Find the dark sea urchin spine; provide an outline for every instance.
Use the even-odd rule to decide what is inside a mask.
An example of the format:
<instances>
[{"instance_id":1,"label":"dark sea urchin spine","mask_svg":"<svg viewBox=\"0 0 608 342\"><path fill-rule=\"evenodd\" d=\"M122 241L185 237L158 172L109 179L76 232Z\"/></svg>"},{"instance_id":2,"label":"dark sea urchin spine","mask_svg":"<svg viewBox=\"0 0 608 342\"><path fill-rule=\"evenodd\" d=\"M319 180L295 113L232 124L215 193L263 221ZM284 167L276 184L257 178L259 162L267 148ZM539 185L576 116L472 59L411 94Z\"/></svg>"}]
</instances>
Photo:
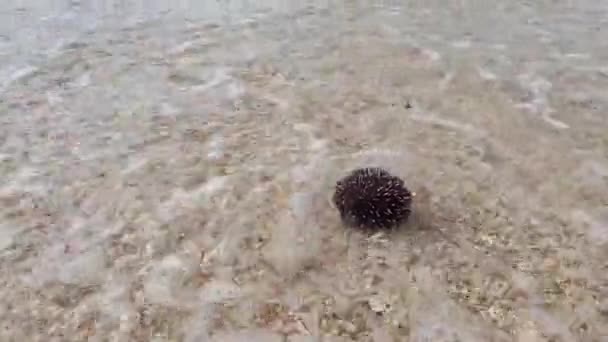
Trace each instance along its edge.
<instances>
[{"instance_id":1,"label":"dark sea urchin spine","mask_svg":"<svg viewBox=\"0 0 608 342\"><path fill-rule=\"evenodd\" d=\"M413 195L405 186L403 180L380 168L370 167L357 169L337 182L335 192L332 199L339 212L344 223L351 226L367 229L381 229L395 227L407 221L410 214Z\"/></svg>"}]
</instances>

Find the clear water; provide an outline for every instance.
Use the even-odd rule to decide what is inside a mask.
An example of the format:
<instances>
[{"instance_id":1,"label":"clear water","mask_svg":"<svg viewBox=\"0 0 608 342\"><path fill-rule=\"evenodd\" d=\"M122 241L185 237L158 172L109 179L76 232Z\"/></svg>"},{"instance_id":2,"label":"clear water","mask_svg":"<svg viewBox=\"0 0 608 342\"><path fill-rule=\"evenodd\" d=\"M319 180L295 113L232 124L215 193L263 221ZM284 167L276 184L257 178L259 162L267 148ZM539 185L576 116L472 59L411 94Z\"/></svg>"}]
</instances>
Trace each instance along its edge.
<instances>
[{"instance_id":1,"label":"clear water","mask_svg":"<svg viewBox=\"0 0 608 342\"><path fill-rule=\"evenodd\" d=\"M17 1L0 4L0 196L1 340L13 341L178 341L233 340L348 341L499 341L600 341L608 335L608 264L608 120L608 2L599 1L305 1L113 1ZM371 236L345 230L328 200L334 182L351 168L378 164L403 177L417 195L414 219L401 232Z\"/></svg>"}]
</instances>

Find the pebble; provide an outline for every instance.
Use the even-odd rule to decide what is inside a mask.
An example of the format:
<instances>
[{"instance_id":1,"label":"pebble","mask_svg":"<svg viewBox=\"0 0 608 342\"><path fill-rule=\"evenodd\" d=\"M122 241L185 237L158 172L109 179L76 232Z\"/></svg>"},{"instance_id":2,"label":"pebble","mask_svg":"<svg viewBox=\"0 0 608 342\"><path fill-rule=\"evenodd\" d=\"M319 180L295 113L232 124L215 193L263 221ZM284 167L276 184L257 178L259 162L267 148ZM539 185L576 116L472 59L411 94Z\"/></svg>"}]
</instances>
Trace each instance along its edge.
<instances>
[{"instance_id":1,"label":"pebble","mask_svg":"<svg viewBox=\"0 0 608 342\"><path fill-rule=\"evenodd\" d=\"M543 260L543 270L547 272L551 272L556 271L559 267L559 260L549 257Z\"/></svg>"}]
</instances>

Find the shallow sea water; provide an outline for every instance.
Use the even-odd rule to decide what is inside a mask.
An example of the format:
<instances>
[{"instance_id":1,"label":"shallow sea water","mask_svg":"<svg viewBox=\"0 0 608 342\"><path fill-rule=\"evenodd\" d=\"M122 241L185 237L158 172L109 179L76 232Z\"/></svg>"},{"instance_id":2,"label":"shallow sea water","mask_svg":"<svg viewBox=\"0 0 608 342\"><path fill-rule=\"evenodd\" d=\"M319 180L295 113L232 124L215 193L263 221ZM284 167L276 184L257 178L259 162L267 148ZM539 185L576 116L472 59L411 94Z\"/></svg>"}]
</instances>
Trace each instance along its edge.
<instances>
[{"instance_id":1,"label":"shallow sea water","mask_svg":"<svg viewBox=\"0 0 608 342\"><path fill-rule=\"evenodd\" d=\"M310 1L287 4L277 1L70 1L23 1L0 5L0 323L0 341L605 341L608 337L608 100L608 2L594 1ZM368 235L344 228L329 200L335 181L356 166L379 165L402 177L416 195L413 219L398 231Z\"/></svg>"}]
</instances>

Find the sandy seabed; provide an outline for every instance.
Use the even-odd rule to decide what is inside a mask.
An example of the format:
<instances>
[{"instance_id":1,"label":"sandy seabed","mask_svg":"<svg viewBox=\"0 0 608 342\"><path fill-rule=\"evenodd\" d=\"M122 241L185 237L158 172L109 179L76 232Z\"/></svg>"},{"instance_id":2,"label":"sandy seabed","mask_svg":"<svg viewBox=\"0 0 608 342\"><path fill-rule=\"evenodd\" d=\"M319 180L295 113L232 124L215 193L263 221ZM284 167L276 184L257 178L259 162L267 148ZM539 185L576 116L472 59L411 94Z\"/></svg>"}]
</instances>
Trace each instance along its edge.
<instances>
[{"instance_id":1,"label":"sandy seabed","mask_svg":"<svg viewBox=\"0 0 608 342\"><path fill-rule=\"evenodd\" d=\"M537 1L483 3L462 1L446 6L437 1L375 6L349 1L344 4L303 5L291 11L267 11L237 19L183 21L171 16L123 27L101 27L51 50L44 62L11 71L0 98L0 341L450 341L606 341L608 337L608 89L608 46L605 41L608 13L598 2ZM370 235L344 228L329 200L336 180L357 166L381 166L402 177L416 194L412 220L398 231Z\"/></svg>"}]
</instances>

